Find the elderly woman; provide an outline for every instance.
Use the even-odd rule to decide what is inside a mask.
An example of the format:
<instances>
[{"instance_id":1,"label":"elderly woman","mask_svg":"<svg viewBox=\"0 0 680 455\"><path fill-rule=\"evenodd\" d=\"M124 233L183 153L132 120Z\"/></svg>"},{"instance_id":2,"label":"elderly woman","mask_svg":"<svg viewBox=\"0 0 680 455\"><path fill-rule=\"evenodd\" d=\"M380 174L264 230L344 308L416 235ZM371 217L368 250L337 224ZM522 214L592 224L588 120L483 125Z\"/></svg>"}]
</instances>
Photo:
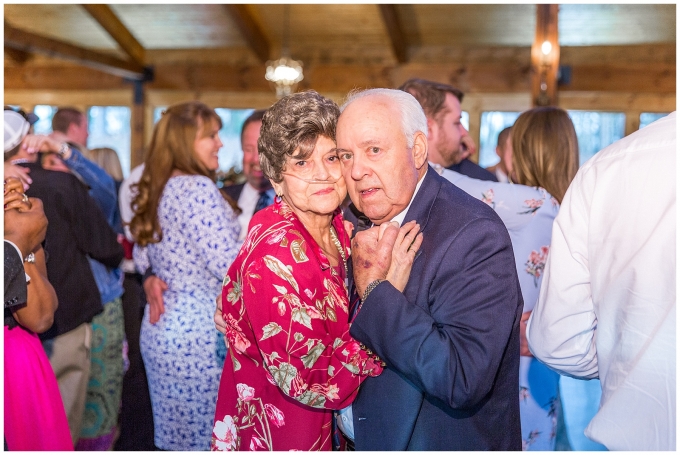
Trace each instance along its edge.
<instances>
[{"instance_id":1,"label":"elderly woman","mask_svg":"<svg viewBox=\"0 0 680 455\"><path fill-rule=\"evenodd\" d=\"M542 280L542 275L551 242L552 226L564 194L577 171L579 158L577 137L571 120L564 110L553 107L540 107L526 111L519 116L511 130L511 147L507 147L504 159L511 184L476 180L448 170L444 171L442 175L463 190L491 206L501 218L508 230L512 242L524 305L524 313L521 326L520 388L519 392L521 428L524 450L554 450L557 416L558 375L530 355L524 335L528 318L537 300Z\"/></svg>"},{"instance_id":2,"label":"elderly woman","mask_svg":"<svg viewBox=\"0 0 680 455\"><path fill-rule=\"evenodd\" d=\"M258 147L263 171L270 180L277 194L274 205L260 211L252 218L244 244L224 281L222 304L229 350L222 375L218 397L212 444L213 450L331 450L331 411L346 407L354 398L363 379L381 374L383 363L349 336L349 302L346 283L349 242L339 207L347 193L335 147L335 130L339 109L336 104L312 91L292 95L277 101L264 116ZM413 259L422 239L416 224L412 223L401 228L394 256L410 258L407 267L397 267L394 260L388 279L401 289L405 286ZM408 254L408 246L415 241L414 246Z\"/></svg>"}]
</instances>

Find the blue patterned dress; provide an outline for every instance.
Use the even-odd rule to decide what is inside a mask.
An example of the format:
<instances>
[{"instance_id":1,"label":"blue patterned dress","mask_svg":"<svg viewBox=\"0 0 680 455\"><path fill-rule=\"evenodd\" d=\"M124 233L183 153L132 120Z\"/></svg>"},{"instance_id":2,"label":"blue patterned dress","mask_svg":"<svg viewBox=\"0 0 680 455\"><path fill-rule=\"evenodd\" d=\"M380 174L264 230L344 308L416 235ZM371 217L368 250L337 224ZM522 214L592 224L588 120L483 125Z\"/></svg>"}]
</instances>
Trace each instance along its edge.
<instances>
[{"instance_id":1,"label":"blue patterned dress","mask_svg":"<svg viewBox=\"0 0 680 455\"><path fill-rule=\"evenodd\" d=\"M441 175L466 192L484 202L496 211L508 230L511 239L515 257L518 276L524 302L524 312L531 311L537 301L545 265L551 242L553 221L559 211L559 203L545 189L514 184L476 180L445 169ZM556 424L557 418L555 406L558 389L559 375L551 370L535 358L520 356L519 393L521 426L523 450L534 450L543 451L555 449Z\"/></svg>"},{"instance_id":2,"label":"blue patterned dress","mask_svg":"<svg viewBox=\"0 0 680 455\"><path fill-rule=\"evenodd\" d=\"M223 365L218 363L216 352L217 338L213 320L216 296L220 294L223 278L238 252L239 224L231 208L221 196L214 182L205 176L183 175L170 178L165 187L159 204L158 216L163 236L161 243L150 244L144 249L135 247L134 257L137 268L143 272L150 264L157 276L167 283L168 287L164 294L165 311L156 324L150 324L148 305L145 312L141 330L140 346L148 378L154 418L155 446L165 450L209 450L219 382Z\"/></svg>"}]
</instances>

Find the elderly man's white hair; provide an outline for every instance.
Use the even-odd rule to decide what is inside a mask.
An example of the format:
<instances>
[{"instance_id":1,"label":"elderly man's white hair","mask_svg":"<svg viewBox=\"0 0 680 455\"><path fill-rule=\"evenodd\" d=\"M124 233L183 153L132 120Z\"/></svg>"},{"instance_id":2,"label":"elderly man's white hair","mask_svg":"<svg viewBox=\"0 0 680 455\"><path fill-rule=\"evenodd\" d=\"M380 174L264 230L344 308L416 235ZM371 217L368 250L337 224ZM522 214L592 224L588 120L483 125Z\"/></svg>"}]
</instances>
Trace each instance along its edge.
<instances>
[{"instance_id":1,"label":"elderly man's white hair","mask_svg":"<svg viewBox=\"0 0 680 455\"><path fill-rule=\"evenodd\" d=\"M406 139L408 148L413 147L415 133L420 131L427 137L428 132L426 116L419 102L409 93L400 90L380 88L349 92L346 100L340 108L341 113L353 102L361 98L369 96L383 96L388 98L396 103L402 115L402 131Z\"/></svg>"}]
</instances>

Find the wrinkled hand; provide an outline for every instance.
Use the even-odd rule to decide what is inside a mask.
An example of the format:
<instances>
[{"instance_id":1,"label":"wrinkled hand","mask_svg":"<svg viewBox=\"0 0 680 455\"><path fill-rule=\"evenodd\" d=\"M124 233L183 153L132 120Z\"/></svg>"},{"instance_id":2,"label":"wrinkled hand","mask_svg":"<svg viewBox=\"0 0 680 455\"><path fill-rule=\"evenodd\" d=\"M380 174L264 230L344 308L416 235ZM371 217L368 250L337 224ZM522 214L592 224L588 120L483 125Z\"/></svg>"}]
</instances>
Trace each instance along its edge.
<instances>
[{"instance_id":1,"label":"wrinkled hand","mask_svg":"<svg viewBox=\"0 0 680 455\"><path fill-rule=\"evenodd\" d=\"M461 161L475 154L477 149L473 139L470 135L466 135L461 138L460 157L460 161Z\"/></svg>"},{"instance_id":2,"label":"wrinkled hand","mask_svg":"<svg viewBox=\"0 0 680 455\"><path fill-rule=\"evenodd\" d=\"M527 323L530 316L532 312L528 311L523 313L521 317L520 324L520 355L523 356L534 357L529 349L526 335Z\"/></svg>"},{"instance_id":3,"label":"wrinkled hand","mask_svg":"<svg viewBox=\"0 0 680 455\"><path fill-rule=\"evenodd\" d=\"M390 268L392 257L392 251L396 240L399 233L398 224L390 222L359 232L355 236L352 240L352 256L354 275L354 281L359 296L363 296L366 288L371 282L380 279L385 279Z\"/></svg>"},{"instance_id":4,"label":"wrinkled hand","mask_svg":"<svg viewBox=\"0 0 680 455\"><path fill-rule=\"evenodd\" d=\"M215 325L217 330L224 335L226 335L226 322L223 316L222 305L222 297L221 292L216 298L215 303L216 301L216 309L214 315L214 319Z\"/></svg>"},{"instance_id":5,"label":"wrinkled hand","mask_svg":"<svg viewBox=\"0 0 680 455\"><path fill-rule=\"evenodd\" d=\"M11 164L8 162L4 162L4 178L7 179L11 177L18 179L22 183L24 191L28 190L29 187L32 182L32 180L29 176L30 169L25 167Z\"/></svg>"},{"instance_id":6,"label":"wrinkled hand","mask_svg":"<svg viewBox=\"0 0 680 455\"><path fill-rule=\"evenodd\" d=\"M415 257L423 241L423 235L419 232L420 226L414 221L410 221L402 226L399 230L392 252L391 264L386 277L395 288L402 292L405 288L407 284Z\"/></svg>"},{"instance_id":7,"label":"wrinkled hand","mask_svg":"<svg viewBox=\"0 0 680 455\"><path fill-rule=\"evenodd\" d=\"M150 276L144 281L143 285L147 300L149 304L149 320L151 324L155 324L160 318L164 311L163 292L168 289L168 285L162 280L156 276Z\"/></svg>"}]
</instances>

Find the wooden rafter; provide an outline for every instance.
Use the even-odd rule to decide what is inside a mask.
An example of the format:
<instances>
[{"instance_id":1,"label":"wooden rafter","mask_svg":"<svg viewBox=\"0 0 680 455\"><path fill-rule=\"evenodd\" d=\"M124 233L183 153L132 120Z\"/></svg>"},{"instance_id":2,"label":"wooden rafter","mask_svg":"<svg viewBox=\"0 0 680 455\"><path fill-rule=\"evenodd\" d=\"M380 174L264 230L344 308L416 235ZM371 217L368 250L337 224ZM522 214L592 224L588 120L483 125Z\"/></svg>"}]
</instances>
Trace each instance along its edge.
<instances>
[{"instance_id":1,"label":"wooden rafter","mask_svg":"<svg viewBox=\"0 0 680 455\"><path fill-rule=\"evenodd\" d=\"M143 47L126 27L107 4L82 4L81 6L96 20L119 45L125 52L129 56L132 61L141 66L144 66L145 50Z\"/></svg>"},{"instance_id":2,"label":"wooden rafter","mask_svg":"<svg viewBox=\"0 0 680 455\"><path fill-rule=\"evenodd\" d=\"M403 64L407 62L406 42L403 31L400 25L395 4L380 4L379 6L382 18L386 28L393 51L398 62Z\"/></svg>"},{"instance_id":3,"label":"wooden rafter","mask_svg":"<svg viewBox=\"0 0 680 455\"><path fill-rule=\"evenodd\" d=\"M30 53L17 49L5 46L4 48L5 54L11 58L14 62L18 64L22 64L29 60L33 56Z\"/></svg>"},{"instance_id":4,"label":"wooden rafter","mask_svg":"<svg viewBox=\"0 0 680 455\"><path fill-rule=\"evenodd\" d=\"M243 4L225 4L224 6L251 49L253 50L260 60L264 63L270 58L270 44L267 38L253 17L247 6Z\"/></svg>"},{"instance_id":5,"label":"wooden rafter","mask_svg":"<svg viewBox=\"0 0 680 455\"><path fill-rule=\"evenodd\" d=\"M144 71L141 65L133 62L128 62L115 57L76 46L69 43L38 35L18 29L5 22L4 27L4 46L27 52L47 55L72 61L113 75L140 80L144 78Z\"/></svg>"}]
</instances>

